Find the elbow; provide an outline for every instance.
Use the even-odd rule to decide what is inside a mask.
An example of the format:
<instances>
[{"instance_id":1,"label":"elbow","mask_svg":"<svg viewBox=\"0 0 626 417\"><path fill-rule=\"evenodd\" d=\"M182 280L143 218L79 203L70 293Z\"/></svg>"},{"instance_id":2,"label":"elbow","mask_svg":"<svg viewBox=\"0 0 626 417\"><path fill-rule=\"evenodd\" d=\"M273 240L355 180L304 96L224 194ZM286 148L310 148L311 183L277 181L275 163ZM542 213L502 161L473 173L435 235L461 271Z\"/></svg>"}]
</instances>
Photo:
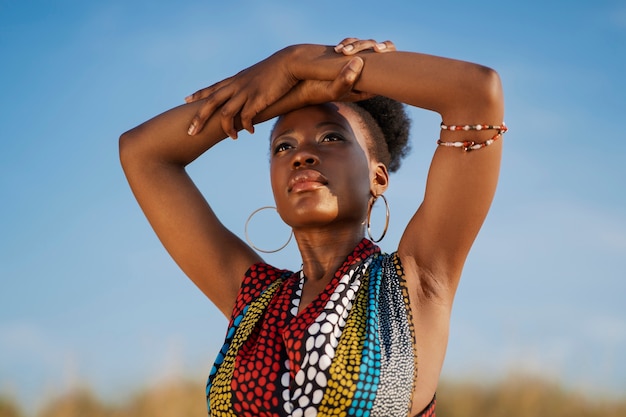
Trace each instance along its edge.
<instances>
[{"instance_id":1,"label":"elbow","mask_svg":"<svg viewBox=\"0 0 626 417\"><path fill-rule=\"evenodd\" d=\"M486 76L485 74L486 82L486 88L491 101L502 103L503 101L503 92L501 80L499 74L494 70L490 68L485 67Z\"/></svg>"},{"instance_id":2,"label":"elbow","mask_svg":"<svg viewBox=\"0 0 626 417\"><path fill-rule=\"evenodd\" d=\"M488 67L482 66L477 66L477 73L475 85L478 89L474 92L479 99L478 101L486 108L497 113L503 113L504 102L502 84L499 74L494 70Z\"/></svg>"},{"instance_id":3,"label":"elbow","mask_svg":"<svg viewBox=\"0 0 626 417\"><path fill-rule=\"evenodd\" d=\"M125 170L135 162L141 159L141 147L142 137L139 126L124 133L119 137L118 146L119 156L122 167Z\"/></svg>"},{"instance_id":4,"label":"elbow","mask_svg":"<svg viewBox=\"0 0 626 417\"><path fill-rule=\"evenodd\" d=\"M502 86L499 74L494 70L488 67L471 63L463 63L458 76L451 80L452 87L449 95L443 96L439 110L444 120L458 120L463 121L472 120L476 123L501 123L504 113L504 103Z\"/></svg>"},{"instance_id":5,"label":"elbow","mask_svg":"<svg viewBox=\"0 0 626 417\"><path fill-rule=\"evenodd\" d=\"M132 145L132 130L124 133L119 137L118 145L118 149L120 162L123 168L128 163L130 152L132 148L131 143Z\"/></svg>"}]
</instances>

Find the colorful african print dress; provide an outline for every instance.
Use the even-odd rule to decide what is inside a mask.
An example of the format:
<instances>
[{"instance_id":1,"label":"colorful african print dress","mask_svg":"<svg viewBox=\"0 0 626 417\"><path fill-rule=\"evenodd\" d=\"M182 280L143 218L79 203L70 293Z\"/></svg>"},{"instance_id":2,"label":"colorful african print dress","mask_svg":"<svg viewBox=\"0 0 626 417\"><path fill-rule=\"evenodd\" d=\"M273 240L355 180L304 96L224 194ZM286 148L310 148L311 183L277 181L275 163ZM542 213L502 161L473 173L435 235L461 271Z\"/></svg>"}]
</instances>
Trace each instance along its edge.
<instances>
[{"instance_id":1,"label":"colorful african print dress","mask_svg":"<svg viewBox=\"0 0 626 417\"><path fill-rule=\"evenodd\" d=\"M298 313L304 278L303 274L278 269L263 263L253 265L246 274L239 293L223 346L215 362L207 383L207 402L210 416L407 416L410 409L417 367L411 313L402 268L397 254L384 255L376 245L365 238L347 258L321 294L313 302ZM422 415L434 416L434 401L428 408Z\"/></svg>"}]
</instances>

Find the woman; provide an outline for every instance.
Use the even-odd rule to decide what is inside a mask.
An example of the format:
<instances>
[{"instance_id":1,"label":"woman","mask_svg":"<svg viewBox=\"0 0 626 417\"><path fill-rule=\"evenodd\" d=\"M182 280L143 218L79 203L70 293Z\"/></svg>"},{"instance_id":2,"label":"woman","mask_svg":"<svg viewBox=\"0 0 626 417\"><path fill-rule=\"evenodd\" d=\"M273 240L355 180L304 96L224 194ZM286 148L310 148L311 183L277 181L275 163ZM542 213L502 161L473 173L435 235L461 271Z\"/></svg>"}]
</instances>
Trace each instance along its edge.
<instances>
[{"instance_id":1,"label":"woman","mask_svg":"<svg viewBox=\"0 0 626 417\"><path fill-rule=\"evenodd\" d=\"M446 349L452 303L465 259L486 215L495 191L500 161L503 124L503 98L499 78L493 70L475 64L420 54L396 51L393 43L347 38L334 47L318 45L296 45L284 49L249 68L187 98L187 104L166 112L125 133L120 140L121 161L133 192L159 238L180 267L231 321L226 341L208 380L207 397L210 415L434 415L434 397ZM224 227L186 173L184 167L227 136L236 138L238 130L254 131L254 124L279 116L270 137L270 175L277 211L292 230L302 257L302 270L294 273L268 266L254 250ZM386 256L365 235L371 207L387 188L390 170L398 167L408 126L388 132L404 114L390 99L440 113L442 132L429 171L424 199L407 226L396 251Z\"/></svg>"}]
</instances>

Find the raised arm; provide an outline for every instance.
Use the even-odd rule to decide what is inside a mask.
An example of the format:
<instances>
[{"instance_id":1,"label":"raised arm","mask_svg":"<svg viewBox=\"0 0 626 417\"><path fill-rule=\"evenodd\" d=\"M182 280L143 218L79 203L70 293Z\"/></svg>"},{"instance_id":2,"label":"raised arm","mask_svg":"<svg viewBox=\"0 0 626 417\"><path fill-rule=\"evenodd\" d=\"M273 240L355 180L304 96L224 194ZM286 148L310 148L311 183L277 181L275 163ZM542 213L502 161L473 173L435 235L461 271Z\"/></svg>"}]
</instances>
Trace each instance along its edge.
<instances>
[{"instance_id":1,"label":"raised arm","mask_svg":"<svg viewBox=\"0 0 626 417\"><path fill-rule=\"evenodd\" d=\"M222 224L186 172L185 167L217 143L227 137L218 113L207 118L202 131L193 136L188 136L188 129L194 116L204 106L204 100L199 100L170 110L123 134L120 139L120 159L131 188L144 213L164 246L180 267L226 316L230 314L244 273L252 264L262 260L256 253ZM282 80L281 91L273 100L267 100L271 104L255 115L253 123L258 123L314 100L327 101L349 94L363 64L362 58L348 58L330 80L305 82L288 78ZM279 54L257 65L263 66L261 73L277 78L276 69L281 67L286 56ZM241 130L241 123L238 116L232 120L230 129ZM210 194L209 198L218 197Z\"/></svg>"},{"instance_id":2,"label":"raised arm","mask_svg":"<svg viewBox=\"0 0 626 417\"><path fill-rule=\"evenodd\" d=\"M457 146L437 146L429 171L423 201L407 226L399 244L398 253L403 265L411 300L420 368L413 399L413 413L419 412L432 397L436 390L447 347L451 309L465 259L486 216L494 194L499 173L502 141L498 135L497 129L483 129L478 130L441 130L440 140L442 145L452 145L456 142L468 142L464 146L478 149L466 151ZM438 112L445 126L486 125L503 125L503 97L499 77L493 70L475 64L420 54L398 52L386 54L360 54L365 61L363 70L355 88L363 91L387 96L412 105ZM341 45L349 45L356 41L354 50L358 49L358 41L349 40ZM350 56L351 52L338 47L340 53Z\"/></svg>"},{"instance_id":3,"label":"raised arm","mask_svg":"<svg viewBox=\"0 0 626 417\"><path fill-rule=\"evenodd\" d=\"M499 130L503 130L504 103L500 80L496 72L483 66L461 61L415 53L396 52L387 54L360 53L365 62L361 76L355 85L356 89L389 97L411 105L438 112L441 116L444 127L481 125L480 130L442 129L440 139L440 146L436 149L428 175L424 200L405 230L398 251L407 273L419 279L418 294L422 299L436 298L438 303L451 304L466 257L488 212L495 190L499 173L502 143ZM344 55L351 56L352 51L345 51L345 45L352 45L357 50L361 41L351 39L341 43L336 49ZM453 146L455 142L468 142L464 144L477 149L465 151L463 147ZM497 127L483 129L484 124Z\"/></svg>"},{"instance_id":4,"label":"raised arm","mask_svg":"<svg viewBox=\"0 0 626 417\"><path fill-rule=\"evenodd\" d=\"M239 239L222 225L202 195L186 172L185 166L226 136L222 131L217 120L210 119L202 135L192 141L186 132L190 120L199 104L193 103L172 109L123 134L120 139L120 158L126 176L133 192L145 215L164 246L179 266L225 315L230 314L240 283L237 278L242 276L250 265L261 259Z\"/></svg>"}]
</instances>

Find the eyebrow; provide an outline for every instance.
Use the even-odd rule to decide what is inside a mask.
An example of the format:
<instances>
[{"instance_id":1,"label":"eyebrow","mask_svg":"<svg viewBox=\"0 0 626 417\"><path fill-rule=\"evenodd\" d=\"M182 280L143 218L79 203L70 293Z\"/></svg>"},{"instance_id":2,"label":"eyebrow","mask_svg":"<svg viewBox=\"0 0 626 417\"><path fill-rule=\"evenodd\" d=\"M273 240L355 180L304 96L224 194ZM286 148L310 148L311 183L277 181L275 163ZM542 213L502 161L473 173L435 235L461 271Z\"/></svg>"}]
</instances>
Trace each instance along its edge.
<instances>
[{"instance_id":1,"label":"eyebrow","mask_svg":"<svg viewBox=\"0 0 626 417\"><path fill-rule=\"evenodd\" d=\"M345 131L346 129L344 126L336 122L328 121L322 121L315 126L315 128L319 128L332 125L340 128ZM283 136L292 134L296 130L292 129L287 129L274 137L272 140L273 143L274 139L278 138Z\"/></svg>"}]
</instances>

